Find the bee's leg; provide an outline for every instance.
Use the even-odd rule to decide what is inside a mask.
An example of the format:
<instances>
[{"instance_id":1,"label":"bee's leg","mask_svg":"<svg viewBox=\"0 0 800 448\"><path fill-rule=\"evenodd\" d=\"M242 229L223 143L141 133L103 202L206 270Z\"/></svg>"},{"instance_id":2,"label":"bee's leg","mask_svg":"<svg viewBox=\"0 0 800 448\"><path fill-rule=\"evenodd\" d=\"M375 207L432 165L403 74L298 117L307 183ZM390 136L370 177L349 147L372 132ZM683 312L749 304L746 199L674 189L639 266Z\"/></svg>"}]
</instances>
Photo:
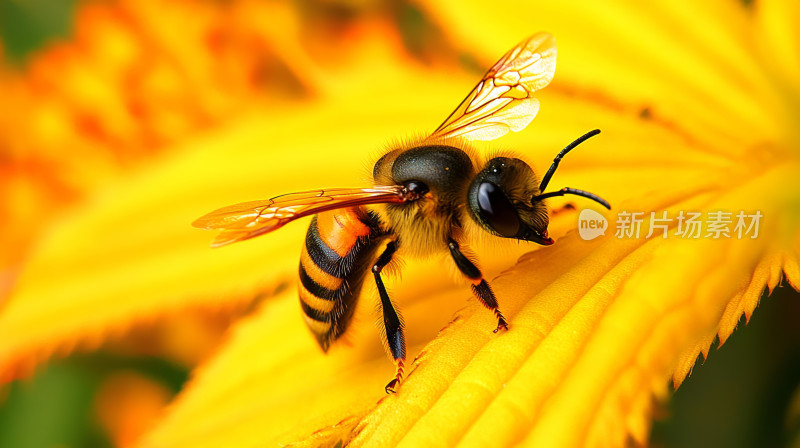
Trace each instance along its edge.
<instances>
[{"instance_id":1,"label":"bee's leg","mask_svg":"<svg viewBox=\"0 0 800 448\"><path fill-rule=\"evenodd\" d=\"M404 364L406 348L402 322L398 313L394 307L389 297L380 275L382 270L391 260L397 249L397 241L390 241L372 268L372 272L375 278L376 285L380 296L383 318L388 346L396 365L396 374L394 379L388 383L384 390L388 393L395 393L402 379L404 371Z\"/></svg>"},{"instance_id":2,"label":"bee's leg","mask_svg":"<svg viewBox=\"0 0 800 448\"><path fill-rule=\"evenodd\" d=\"M498 304L494 294L490 286L482 276L480 269L462 253L458 244L454 239L450 238L448 244L449 249L456 265L463 275L469 279L472 284L472 288L473 292L483 305L493 311L498 320L498 324L494 332L496 333L502 329L508 329L508 325L504 317L498 308Z\"/></svg>"}]
</instances>

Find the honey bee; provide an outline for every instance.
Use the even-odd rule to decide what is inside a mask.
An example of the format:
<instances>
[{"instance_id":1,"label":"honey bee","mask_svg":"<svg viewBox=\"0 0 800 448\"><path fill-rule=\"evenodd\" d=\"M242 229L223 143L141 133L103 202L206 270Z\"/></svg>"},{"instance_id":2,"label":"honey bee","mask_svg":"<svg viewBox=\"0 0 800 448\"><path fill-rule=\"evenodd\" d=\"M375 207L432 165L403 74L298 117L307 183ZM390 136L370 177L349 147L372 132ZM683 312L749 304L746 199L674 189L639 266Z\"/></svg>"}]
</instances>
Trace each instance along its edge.
<instances>
[{"instance_id":1,"label":"honey bee","mask_svg":"<svg viewBox=\"0 0 800 448\"><path fill-rule=\"evenodd\" d=\"M439 252L447 253L457 269L469 282L475 296L498 319L494 333L509 327L492 289L474 260L465 254L461 247L477 232L485 232L496 237L535 242L541 245L554 244L548 233L548 215L544 200L552 196L575 195L590 199L610 209L608 202L590 192L569 188L544 192L564 154L600 131L594 130L577 139L561 151L540 182L530 166L518 158L506 156L482 160L469 145L469 140L493 140L511 131L520 131L530 123L538 111L539 102L531 95L551 82L555 70L556 50L554 38L546 33L538 33L521 42L502 57L486 74L456 109L430 136L388 151L374 164L372 188L326 189L287 194L266 200L241 203L211 212L192 223L195 227L221 230L212 243L213 248L271 232L298 218L313 215L300 256L298 291L305 321L324 352L346 331L365 279L371 274L377 287L385 332L385 344L396 365L396 376L384 387L387 393L396 392L403 377L406 348L402 321L385 288L381 272L398 255L424 257Z\"/></svg>"}]
</instances>

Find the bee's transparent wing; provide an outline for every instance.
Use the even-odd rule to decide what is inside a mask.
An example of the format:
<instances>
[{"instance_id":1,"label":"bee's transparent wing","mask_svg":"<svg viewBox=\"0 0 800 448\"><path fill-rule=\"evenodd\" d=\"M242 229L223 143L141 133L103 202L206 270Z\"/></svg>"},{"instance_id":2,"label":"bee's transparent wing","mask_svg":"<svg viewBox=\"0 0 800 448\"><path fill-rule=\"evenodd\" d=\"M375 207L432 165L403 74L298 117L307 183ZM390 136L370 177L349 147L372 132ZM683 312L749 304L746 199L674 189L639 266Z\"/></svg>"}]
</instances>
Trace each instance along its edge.
<instances>
[{"instance_id":1,"label":"bee's transparent wing","mask_svg":"<svg viewBox=\"0 0 800 448\"><path fill-rule=\"evenodd\" d=\"M210 230L222 230L212 242L211 247L217 247L244 240L273 231L296 219L330 210L361 205L384 203L400 203L405 201L402 186L380 186L366 189L331 189L317 190L287 194L265 200L240 203L216 210L196 220L192 226Z\"/></svg>"},{"instance_id":2,"label":"bee's transparent wing","mask_svg":"<svg viewBox=\"0 0 800 448\"><path fill-rule=\"evenodd\" d=\"M525 128L533 119L538 111L539 103L531 94L549 84L553 77L556 63L556 46L554 37L547 33L537 33L523 41L507 53L488 71L477 85L454 111L432 134L432 138L462 137L474 140L492 140L500 137L511 131L517 132Z\"/></svg>"}]
</instances>

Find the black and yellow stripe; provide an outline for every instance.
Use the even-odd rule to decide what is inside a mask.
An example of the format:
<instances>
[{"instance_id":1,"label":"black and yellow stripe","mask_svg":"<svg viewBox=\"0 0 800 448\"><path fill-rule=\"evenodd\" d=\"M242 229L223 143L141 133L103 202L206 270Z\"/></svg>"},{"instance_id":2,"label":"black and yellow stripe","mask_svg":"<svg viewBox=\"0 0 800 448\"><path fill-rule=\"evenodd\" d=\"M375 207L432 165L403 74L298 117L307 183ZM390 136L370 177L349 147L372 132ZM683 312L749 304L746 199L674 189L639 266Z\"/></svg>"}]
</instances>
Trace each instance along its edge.
<instances>
[{"instance_id":1,"label":"black and yellow stripe","mask_svg":"<svg viewBox=\"0 0 800 448\"><path fill-rule=\"evenodd\" d=\"M370 257L380 240L377 219L360 207L335 210L319 214L312 219L301 255L299 270L299 296L306 323L317 339L323 350L327 351L331 343L343 334L352 316L355 306L356 300L369 266Z\"/></svg>"}]
</instances>

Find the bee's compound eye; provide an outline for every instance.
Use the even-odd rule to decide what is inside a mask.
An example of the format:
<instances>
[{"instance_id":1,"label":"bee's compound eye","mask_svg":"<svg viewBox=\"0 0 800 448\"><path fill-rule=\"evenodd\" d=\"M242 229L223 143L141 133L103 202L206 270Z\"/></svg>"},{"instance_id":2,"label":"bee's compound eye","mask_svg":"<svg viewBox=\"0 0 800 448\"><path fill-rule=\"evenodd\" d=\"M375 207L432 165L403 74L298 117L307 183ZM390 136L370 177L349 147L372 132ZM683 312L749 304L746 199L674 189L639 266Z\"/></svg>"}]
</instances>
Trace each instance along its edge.
<instances>
[{"instance_id":1,"label":"bee's compound eye","mask_svg":"<svg viewBox=\"0 0 800 448\"><path fill-rule=\"evenodd\" d=\"M503 237L512 238L518 236L520 229L520 220L515 209L503 191L492 182L484 182L479 185L478 190L477 198L481 216L487 224Z\"/></svg>"},{"instance_id":2,"label":"bee's compound eye","mask_svg":"<svg viewBox=\"0 0 800 448\"><path fill-rule=\"evenodd\" d=\"M412 181L405 182L404 186L407 191L414 193L420 196L426 194L429 190L426 184L422 182L412 180Z\"/></svg>"}]
</instances>

